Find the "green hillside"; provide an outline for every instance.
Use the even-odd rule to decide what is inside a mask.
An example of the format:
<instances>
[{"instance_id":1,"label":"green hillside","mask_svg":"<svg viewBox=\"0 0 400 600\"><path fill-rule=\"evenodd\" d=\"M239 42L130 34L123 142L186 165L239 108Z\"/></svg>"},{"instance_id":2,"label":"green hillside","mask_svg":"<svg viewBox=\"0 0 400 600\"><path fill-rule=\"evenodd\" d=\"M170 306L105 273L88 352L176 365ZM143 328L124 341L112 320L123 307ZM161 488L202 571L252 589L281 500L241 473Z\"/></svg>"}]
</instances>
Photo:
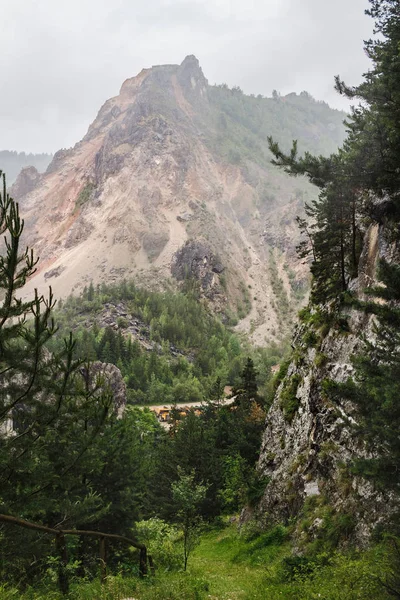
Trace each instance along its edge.
<instances>
[{"instance_id":1,"label":"green hillside","mask_svg":"<svg viewBox=\"0 0 400 600\"><path fill-rule=\"evenodd\" d=\"M342 145L346 134L343 122L347 116L344 112L330 108L327 103L317 101L305 91L298 95L294 93L284 96L275 95L271 98L247 96L238 88L229 89L226 85L211 86L208 91L211 105L214 109L214 125L217 132L209 142L211 146L229 160L237 163L245 159L252 160L272 170L268 162L271 156L267 144L267 136L273 136L284 149L290 149L293 139L299 139L299 151L308 151L314 154L327 156L334 152Z\"/></svg>"},{"instance_id":2,"label":"green hillside","mask_svg":"<svg viewBox=\"0 0 400 600\"><path fill-rule=\"evenodd\" d=\"M245 339L237 336L206 308L192 293L152 292L136 285L132 281L119 284L87 287L80 297L69 297L55 313L60 328L53 343L54 350L62 347L62 338L67 335L72 325L76 343L75 356L113 363L120 368L127 386L129 401L135 404L154 404L180 402L200 402L209 398L216 379L220 379L222 386L237 384L247 356L253 357L258 373L257 382L265 396L271 376L271 367L280 360L286 348L273 345L267 349L251 349Z\"/></svg>"}]
</instances>

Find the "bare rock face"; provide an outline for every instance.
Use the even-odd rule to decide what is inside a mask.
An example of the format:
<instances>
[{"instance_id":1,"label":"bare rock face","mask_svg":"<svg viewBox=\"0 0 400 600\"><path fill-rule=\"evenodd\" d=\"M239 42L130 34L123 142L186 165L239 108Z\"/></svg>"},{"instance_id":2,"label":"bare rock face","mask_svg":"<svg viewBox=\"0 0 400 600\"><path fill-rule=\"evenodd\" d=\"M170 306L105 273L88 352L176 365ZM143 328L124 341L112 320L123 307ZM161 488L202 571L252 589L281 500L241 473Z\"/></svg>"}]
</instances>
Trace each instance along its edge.
<instances>
[{"instance_id":1,"label":"bare rock face","mask_svg":"<svg viewBox=\"0 0 400 600\"><path fill-rule=\"evenodd\" d=\"M315 535L324 521L318 516L324 505L334 512L347 515L352 528L352 535L361 543L367 541L373 527L388 516L394 508L390 497L376 491L366 481L351 474L348 465L351 459L367 456L365 448L354 436L349 424L351 407L346 399L334 406L323 393L322 384L327 379L343 383L354 373L350 358L360 350L363 335L370 341L374 339L373 316L348 308L342 315L348 322L348 330L342 332L337 328L331 328L322 340L318 348L310 346L307 340L310 334L310 324L298 325L293 342L293 357L286 375L277 391L275 399L267 417L259 462L260 472L270 480L256 512L262 520L280 521L301 515L307 499L315 509L306 516L315 522ZM370 226L365 236L359 267L359 275L350 286L362 299L366 286L375 284L379 258L385 256L387 260L399 262L398 250L386 240L385 226L376 224ZM307 533L298 531L299 541ZM313 535L309 527L308 535Z\"/></svg>"},{"instance_id":2,"label":"bare rock face","mask_svg":"<svg viewBox=\"0 0 400 600\"><path fill-rule=\"evenodd\" d=\"M118 418L122 417L126 406L127 400L126 386L119 369L113 364L97 361L90 363L89 371L85 366L80 369L80 374L83 378L86 386L94 395L107 394L111 394L113 409ZM18 422L18 412L23 412L30 409L22 404L15 410L0 424L0 436L7 435L13 435L17 427L15 420L16 418ZM54 402L54 397L46 395L42 390L41 394L43 403ZM24 385L25 377L18 373L16 380L19 385ZM51 361L51 353L45 348L43 353Z\"/></svg>"},{"instance_id":3,"label":"bare rock face","mask_svg":"<svg viewBox=\"0 0 400 600\"><path fill-rule=\"evenodd\" d=\"M185 95L188 99L194 101L198 106L208 101L207 90L208 86L208 82L203 73L198 60L193 54L185 58L180 67L177 73L177 79L180 84L181 85Z\"/></svg>"},{"instance_id":4,"label":"bare rock face","mask_svg":"<svg viewBox=\"0 0 400 600\"><path fill-rule=\"evenodd\" d=\"M190 240L185 243L183 247L176 252L171 263L171 273L178 281L182 281L186 279L194 279L199 282L203 292L206 296L216 292L215 288L218 284L217 274L221 274L225 268L222 264L220 259L214 254L209 245L202 241L196 241Z\"/></svg>"},{"instance_id":5,"label":"bare rock face","mask_svg":"<svg viewBox=\"0 0 400 600\"><path fill-rule=\"evenodd\" d=\"M71 227L69 230L64 243L66 249L71 248L80 244L90 236L91 228L90 223L86 221L82 215L80 216Z\"/></svg>"},{"instance_id":6,"label":"bare rock face","mask_svg":"<svg viewBox=\"0 0 400 600\"><path fill-rule=\"evenodd\" d=\"M161 253L165 247L169 240L169 231L166 229L160 229L157 231L151 232L147 232L144 236L142 242L143 248L145 251L150 262L154 261Z\"/></svg>"},{"instance_id":7,"label":"bare rock face","mask_svg":"<svg viewBox=\"0 0 400 600\"><path fill-rule=\"evenodd\" d=\"M122 417L125 409L127 400L126 387L120 371L115 365L108 363L103 363L99 361L96 361L90 364L89 374L86 368L82 369L82 374L89 386L89 388L98 393L110 392L112 394L114 410L118 417Z\"/></svg>"},{"instance_id":8,"label":"bare rock face","mask_svg":"<svg viewBox=\"0 0 400 600\"><path fill-rule=\"evenodd\" d=\"M54 277L54 278L59 277L64 269L62 266L60 266L58 267L50 270L44 273L44 277L46 281L47 280Z\"/></svg>"},{"instance_id":9,"label":"bare rock face","mask_svg":"<svg viewBox=\"0 0 400 600\"><path fill-rule=\"evenodd\" d=\"M34 166L27 167L22 169L15 182L10 190L10 194L16 201L33 191L39 184L41 180L41 175Z\"/></svg>"},{"instance_id":10,"label":"bare rock face","mask_svg":"<svg viewBox=\"0 0 400 600\"><path fill-rule=\"evenodd\" d=\"M203 241L197 240L198 241L190 240L185 243L183 247L178 250L175 254L171 266L172 275L180 281L188 277L194 277L201 280L205 279L210 272L218 273L222 273L224 269L219 258L215 256L209 245Z\"/></svg>"}]
</instances>

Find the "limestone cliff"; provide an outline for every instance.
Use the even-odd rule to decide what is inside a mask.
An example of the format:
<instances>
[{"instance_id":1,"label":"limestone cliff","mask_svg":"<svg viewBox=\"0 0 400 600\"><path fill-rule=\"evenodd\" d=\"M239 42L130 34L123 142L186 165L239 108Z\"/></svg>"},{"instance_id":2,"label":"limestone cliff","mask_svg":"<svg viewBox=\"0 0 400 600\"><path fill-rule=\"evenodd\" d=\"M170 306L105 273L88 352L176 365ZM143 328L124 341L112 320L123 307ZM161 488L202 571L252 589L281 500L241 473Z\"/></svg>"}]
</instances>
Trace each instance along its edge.
<instances>
[{"instance_id":1,"label":"limestone cliff","mask_svg":"<svg viewBox=\"0 0 400 600\"><path fill-rule=\"evenodd\" d=\"M361 542L366 541L374 527L391 512L391 497L377 492L365 480L352 476L348 467L351 458L367 456L365 448L354 436L350 425L352 408L345 399L333 405L323 392L323 381L329 379L338 382L345 382L353 371L351 356L361 348L363 338L374 340L374 317L351 307L342 306L334 316L333 305L312 308L297 327L294 335L292 357L285 376L280 384L267 418L258 468L270 480L257 510L259 517L280 521L301 516L304 520L297 532L299 541L318 535L318 528L326 526L326 515L345 515L352 535ZM365 234L357 278L350 282L349 288L360 300L365 298L365 288L377 282L376 278L378 261L383 257L390 263L400 263L399 248L391 241L389 232L382 221L373 219ZM330 325L317 317L321 309L331 316ZM376 203L376 213L382 203Z\"/></svg>"},{"instance_id":2,"label":"limestone cliff","mask_svg":"<svg viewBox=\"0 0 400 600\"><path fill-rule=\"evenodd\" d=\"M127 395L126 386L119 368L110 363L104 363L99 361L95 361L90 364L89 370L83 367L81 371L89 390L94 394L109 393L112 397L112 404L114 412L121 418L126 408L127 400Z\"/></svg>"},{"instance_id":3,"label":"limestone cliff","mask_svg":"<svg viewBox=\"0 0 400 600\"><path fill-rule=\"evenodd\" d=\"M303 290L307 287L307 270L296 258L294 250L298 235L294 219L306 199L310 200L315 192L303 179L293 181L270 165L266 139L268 133L276 133L279 139L297 137L303 148L320 153L334 151L344 137L343 114L303 95L277 99L247 97L238 90L209 85L196 58L190 55L179 65L154 66L125 81L118 96L105 102L84 138L72 148L57 151L45 174L36 179L27 171L13 190L25 219L26 241L40 257L37 274L27 286L26 293L52 285L56 297L63 297L80 290L91 281L95 284L133 277L140 283L158 288L178 285L171 268L188 242L205 244L213 256L217 256L222 268L212 274L212 295L205 280L200 287L216 311L229 318L240 317L239 328L250 333L254 342L260 344L281 338L288 330ZM278 310L283 301L292 312L284 318ZM193 272L201 277L205 269Z\"/></svg>"}]
</instances>

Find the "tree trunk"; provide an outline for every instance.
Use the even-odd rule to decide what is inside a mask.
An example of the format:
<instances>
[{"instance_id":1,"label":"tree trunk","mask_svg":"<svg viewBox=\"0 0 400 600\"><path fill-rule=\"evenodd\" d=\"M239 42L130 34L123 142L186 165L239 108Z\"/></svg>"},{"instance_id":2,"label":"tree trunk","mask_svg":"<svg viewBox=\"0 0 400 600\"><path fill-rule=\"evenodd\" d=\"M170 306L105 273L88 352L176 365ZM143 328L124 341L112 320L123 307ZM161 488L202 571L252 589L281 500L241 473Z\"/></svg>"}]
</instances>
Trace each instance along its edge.
<instances>
[{"instance_id":1,"label":"tree trunk","mask_svg":"<svg viewBox=\"0 0 400 600\"><path fill-rule=\"evenodd\" d=\"M106 542L104 537L100 537L100 578L102 586L105 583L107 575L106 554Z\"/></svg>"},{"instance_id":2,"label":"tree trunk","mask_svg":"<svg viewBox=\"0 0 400 600\"><path fill-rule=\"evenodd\" d=\"M62 594L66 596L69 592L69 585L67 569L68 559L67 553L67 549L64 535L61 533L56 534L56 546L59 556L58 578L58 582L59 588Z\"/></svg>"},{"instance_id":3,"label":"tree trunk","mask_svg":"<svg viewBox=\"0 0 400 600\"><path fill-rule=\"evenodd\" d=\"M146 547L142 547L140 550L139 567L139 573L140 577L143 577L147 575L147 551Z\"/></svg>"}]
</instances>

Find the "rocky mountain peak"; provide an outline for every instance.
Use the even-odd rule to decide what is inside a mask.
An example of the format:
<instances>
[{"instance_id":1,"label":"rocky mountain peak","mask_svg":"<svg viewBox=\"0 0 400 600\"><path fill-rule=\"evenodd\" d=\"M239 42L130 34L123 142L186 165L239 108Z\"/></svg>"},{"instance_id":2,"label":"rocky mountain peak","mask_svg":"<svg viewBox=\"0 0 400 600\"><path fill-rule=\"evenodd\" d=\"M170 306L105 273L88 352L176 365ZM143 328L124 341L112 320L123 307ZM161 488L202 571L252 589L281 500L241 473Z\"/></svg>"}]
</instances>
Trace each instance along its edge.
<instances>
[{"instance_id":1,"label":"rocky mountain peak","mask_svg":"<svg viewBox=\"0 0 400 600\"><path fill-rule=\"evenodd\" d=\"M193 70L193 74L196 71L200 71L203 76L202 70L200 66L199 61L195 55L187 55L180 65L181 68L184 69L188 68Z\"/></svg>"},{"instance_id":2,"label":"rocky mountain peak","mask_svg":"<svg viewBox=\"0 0 400 600\"><path fill-rule=\"evenodd\" d=\"M185 91L191 95L199 94L201 98L206 98L207 93L208 81L204 75L198 60L194 55L188 55L181 64L177 73L178 81Z\"/></svg>"},{"instance_id":3,"label":"rocky mountain peak","mask_svg":"<svg viewBox=\"0 0 400 600\"><path fill-rule=\"evenodd\" d=\"M150 68L143 69L137 76L128 79L122 84L119 95L107 101L100 110L95 120L90 126L84 141L92 140L100 134L106 134L109 142L132 139L133 130L137 128L139 123L151 115L161 115L173 123L184 121L187 127L192 119L196 119L197 113L202 114L208 103L207 93L208 82L203 73L198 60L195 56L191 55L185 58L181 65L175 64L155 65Z\"/></svg>"},{"instance_id":4,"label":"rocky mountain peak","mask_svg":"<svg viewBox=\"0 0 400 600\"><path fill-rule=\"evenodd\" d=\"M189 54L181 64L158 65L147 68L123 83L119 94L104 103L84 138L72 148L59 150L35 189L21 188L13 196L22 203L25 225L25 241L41 258L40 266L26 289L27 296L34 287L45 290L50 283L57 297L64 297L80 290L92 280L94 284L132 278L144 285L159 289L171 279L171 269L179 259L200 282L205 295L215 311L241 320L238 326L244 331L251 331L255 343L264 344L266 340L279 340L285 334L286 323L278 318L278 306L297 306L300 286L308 279L305 268L293 255L298 236L293 217L313 192L305 183L288 181L286 175L276 171L267 158L267 135L281 130L275 124L276 103L272 100L251 98L222 86L209 86L197 58ZM310 141L322 139L335 149L335 140L325 126L326 119L342 118L327 107L322 118L316 111L310 127L299 127L297 113L289 104L281 103L279 120L289 124L288 137ZM177 287L184 284L178 273L172 284Z\"/></svg>"}]
</instances>

